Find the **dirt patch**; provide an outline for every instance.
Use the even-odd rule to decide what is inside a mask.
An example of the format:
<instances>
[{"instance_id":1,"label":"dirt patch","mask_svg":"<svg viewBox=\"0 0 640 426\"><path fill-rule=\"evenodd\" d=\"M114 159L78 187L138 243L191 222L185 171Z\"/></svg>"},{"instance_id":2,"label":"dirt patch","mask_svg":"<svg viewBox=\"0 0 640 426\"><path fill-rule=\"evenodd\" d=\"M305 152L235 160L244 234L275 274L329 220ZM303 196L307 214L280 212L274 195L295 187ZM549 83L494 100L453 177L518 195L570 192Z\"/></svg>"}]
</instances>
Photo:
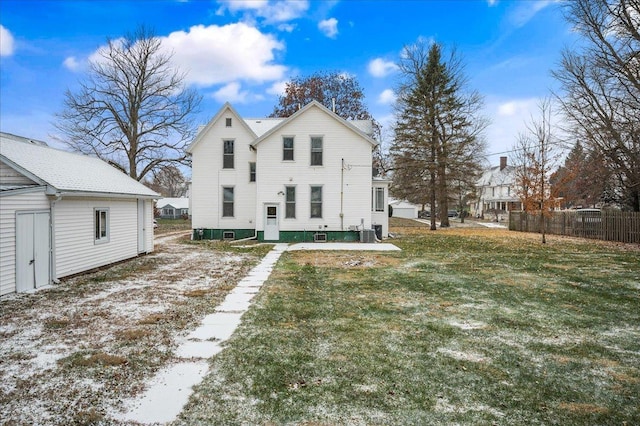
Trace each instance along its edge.
<instances>
[{"instance_id":1,"label":"dirt patch","mask_svg":"<svg viewBox=\"0 0 640 426\"><path fill-rule=\"evenodd\" d=\"M356 269L379 267L392 267L400 264L401 260L388 254L372 252L329 252L307 251L297 251L295 252L290 252L290 256L297 264L305 266L306 265L319 267L342 268L347 269L358 268Z\"/></svg>"},{"instance_id":2,"label":"dirt patch","mask_svg":"<svg viewBox=\"0 0 640 426\"><path fill-rule=\"evenodd\" d=\"M606 407L596 406L598 405L580 403L576 403L570 402L572 403L563 403L559 404L559 408L565 410L575 413L586 414L603 414L609 411Z\"/></svg>"},{"instance_id":3,"label":"dirt patch","mask_svg":"<svg viewBox=\"0 0 640 426\"><path fill-rule=\"evenodd\" d=\"M185 244L184 232L163 235L157 239L154 253L89 273L64 280L59 284L32 294L11 295L0 300L0 417L7 424L90 424L97 421L111 421L108 414L117 410L122 400L132 397L143 390L146 382L159 369L177 361L174 355L178 339L195 327L205 315L212 312L225 296L260 258L254 254L221 252L209 245Z\"/></svg>"}]
</instances>

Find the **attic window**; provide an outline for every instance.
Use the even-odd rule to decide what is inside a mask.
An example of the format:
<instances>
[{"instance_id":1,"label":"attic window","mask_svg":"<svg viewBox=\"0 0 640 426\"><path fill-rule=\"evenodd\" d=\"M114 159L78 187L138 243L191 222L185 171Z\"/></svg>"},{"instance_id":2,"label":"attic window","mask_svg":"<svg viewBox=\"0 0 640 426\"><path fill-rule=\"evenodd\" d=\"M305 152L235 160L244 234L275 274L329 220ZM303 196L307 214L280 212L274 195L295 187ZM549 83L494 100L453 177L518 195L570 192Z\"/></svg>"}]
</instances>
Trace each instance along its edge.
<instances>
[{"instance_id":1,"label":"attic window","mask_svg":"<svg viewBox=\"0 0 640 426\"><path fill-rule=\"evenodd\" d=\"M232 127L232 118L226 118L225 121L226 127Z\"/></svg>"}]
</instances>

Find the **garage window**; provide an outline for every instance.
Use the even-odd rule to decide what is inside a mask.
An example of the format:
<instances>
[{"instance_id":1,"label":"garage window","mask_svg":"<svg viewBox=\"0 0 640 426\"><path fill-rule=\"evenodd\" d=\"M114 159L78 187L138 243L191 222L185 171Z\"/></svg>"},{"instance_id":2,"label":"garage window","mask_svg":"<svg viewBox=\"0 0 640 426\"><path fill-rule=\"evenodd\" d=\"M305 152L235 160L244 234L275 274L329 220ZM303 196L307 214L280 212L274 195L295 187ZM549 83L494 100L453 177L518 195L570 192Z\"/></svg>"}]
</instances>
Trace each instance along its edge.
<instances>
[{"instance_id":1,"label":"garage window","mask_svg":"<svg viewBox=\"0 0 640 426\"><path fill-rule=\"evenodd\" d=\"M94 210L94 218L95 232L94 239L96 243L103 243L109 241L109 209L104 209L98 208Z\"/></svg>"}]
</instances>

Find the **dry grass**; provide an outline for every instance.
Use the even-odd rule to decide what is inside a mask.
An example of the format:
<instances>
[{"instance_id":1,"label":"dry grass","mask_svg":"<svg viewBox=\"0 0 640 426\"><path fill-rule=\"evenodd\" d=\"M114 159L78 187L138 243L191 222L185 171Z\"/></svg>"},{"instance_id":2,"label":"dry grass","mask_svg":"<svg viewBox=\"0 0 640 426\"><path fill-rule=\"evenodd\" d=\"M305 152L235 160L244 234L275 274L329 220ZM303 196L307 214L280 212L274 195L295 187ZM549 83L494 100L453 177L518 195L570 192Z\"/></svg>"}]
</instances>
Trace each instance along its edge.
<instances>
[{"instance_id":1,"label":"dry grass","mask_svg":"<svg viewBox=\"0 0 640 426\"><path fill-rule=\"evenodd\" d=\"M108 414L117 409L121 401L142 391L146 381L159 369L176 360L173 355L177 339L196 326L205 315L212 312L230 290L261 257L250 253L220 251L214 246L206 247L191 243L183 233L158 236L154 253L90 273L73 277L51 288L27 295L11 295L0 300L0 424L44 424L53 425L113 423Z\"/></svg>"}]
</instances>

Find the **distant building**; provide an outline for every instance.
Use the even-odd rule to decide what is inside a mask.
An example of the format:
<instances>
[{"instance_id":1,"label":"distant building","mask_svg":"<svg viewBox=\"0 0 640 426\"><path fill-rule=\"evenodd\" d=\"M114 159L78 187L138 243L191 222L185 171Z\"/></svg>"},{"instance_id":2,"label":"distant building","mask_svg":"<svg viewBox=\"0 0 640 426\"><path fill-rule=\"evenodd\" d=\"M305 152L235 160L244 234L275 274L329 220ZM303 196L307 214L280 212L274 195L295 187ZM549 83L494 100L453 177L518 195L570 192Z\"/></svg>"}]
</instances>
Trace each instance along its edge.
<instances>
[{"instance_id":1,"label":"distant building","mask_svg":"<svg viewBox=\"0 0 640 426\"><path fill-rule=\"evenodd\" d=\"M483 173L476 186L478 198L476 202L472 205L471 214L476 217L481 217L486 219L505 220L509 211L522 209L522 204L517 194L515 183L515 167L507 164L507 157L500 157L500 165L491 168Z\"/></svg>"},{"instance_id":2,"label":"distant building","mask_svg":"<svg viewBox=\"0 0 640 426\"><path fill-rule=\"evenodd\" d=\"M189 204L189 198L162 198L157 201L156 206L160 218L174 219L178 219L184 217L190 217Z\"/></svg>"},{"instance_id":3,"label":"distant building","mask_svg":"<svg viewBox=\"0 0 640 426\"><path fill-rule=\"evenodd\" d=\"M392 208L392 217L413 219L417 218L418 214L419 206L416 205L407 201L399 200L390 200L389 204Z\"/></svg>"}]
</instances>

